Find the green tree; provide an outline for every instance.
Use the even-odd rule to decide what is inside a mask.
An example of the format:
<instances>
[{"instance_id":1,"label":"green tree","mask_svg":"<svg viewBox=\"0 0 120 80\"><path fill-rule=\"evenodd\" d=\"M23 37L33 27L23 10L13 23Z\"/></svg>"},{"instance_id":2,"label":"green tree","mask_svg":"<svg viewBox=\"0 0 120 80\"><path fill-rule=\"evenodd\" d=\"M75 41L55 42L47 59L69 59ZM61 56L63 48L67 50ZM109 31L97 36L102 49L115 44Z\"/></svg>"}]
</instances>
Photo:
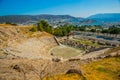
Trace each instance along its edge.
<instances>
[{"instance_id":1,"label":"green tree","mask_svg":"<svg viewBox=\"0 0 120 80\"><path fill-rule=\"evenodd\" d=\"M50 33L52 29L48 22L44 20L42 20L38 22L37 27L39 31L45 31Z\"/></svg>"},{"instance_id":2,"label":"green tree","mask_svg":"<svg viewBox=\"0 0 120 80\"><path fill-rule=\"evenodd\" d=\"M38 22L37 27L38 31L44 31L43 26L41 22Z\"/></svg>"},{"instance_id":3,"label":"green tree","mask_svg":"<svg viewBox=\"0 0 120 80\"><path fill-rule=\"evenodd\" d=\"M79 31L86 31L85 27L79 27Z\"/></svg>"},{"instance_id":4,"label":"green tree","mask_svg":"<svg viewBox=\"0 0 120 80\"><path fill-rule=\"evenodd\" d=\"M71 24L69 27L68 25L66 29L67 33L69 33L73 30L73 26Z\"/></svg>"},{"instance_id":5,"label":"green tree","mask_svg":"<svg viewBox=\"0 0 120 80\"><path fill-rule=\"evenodd\" d=\"M63 33L61 29L57 28L55 29L54 30L54 35L59 36L63 36Z\"/></svg>"},{"instance_id":6,"label":"green tree","mask_svg":"<svg viewBox=\"0 0 120 80\"><path fill-rule=\"evenodd\" d=\"M37 27L36 28L34 27L29 31L37 31L35 30L40 31L45 31L49 33L53 34L57 36L65 36L69 34L71 34L69 33L73 30L73 26L71 25L66 25L55 28L52 28L47 21L43 20L42 20L37 23Z\"/></svg>"},{"instance_id":7,"label":"green tree","mask_svg":"<svg viewBox=\"0 0 120 80\"><path fill-rule=\"evenodd\" d=\"M11 22L5 22L5 24L11 24Z\"/></svg>"},{"instance_id":8,"label":"green tree","mask_svg":"<svg viewBox=\"0 0 120 80\"><path fill-rule=\"evenodd\" d=\"M91 29L90 32L96 32L96 29Z\"/></svg>"},{"instance_id":9,"label":"green tree","mask_svg":"<svg viewBox=\"0 0 120 80\"><path fill-rule=\"evenodd\" d=\"M111 31L107 29L104 29L100 32L103 33L109 33Z\"/></svg>"},{"instance_id":10,"label":"green tree","mask_svg":"<svg viewBox=\"0 0 120 80\"><path fill-rule=\"evenodd\" d=\"M105 36L105 33L107 37L108 35L110 32L110 30L109 29L104 29L100 32L103 33Z\"/></svg>"},{"instance_id":11,"label":"green tree","mask_svg":"<svg viewBox=\"0 0 120 80\"><path fill-rule=\"evenodd\" d=\"M115 28L110 30L110 34L116 34L116 38L119 33L120 35L120 28Z\"/></svg>"}]
</instances>

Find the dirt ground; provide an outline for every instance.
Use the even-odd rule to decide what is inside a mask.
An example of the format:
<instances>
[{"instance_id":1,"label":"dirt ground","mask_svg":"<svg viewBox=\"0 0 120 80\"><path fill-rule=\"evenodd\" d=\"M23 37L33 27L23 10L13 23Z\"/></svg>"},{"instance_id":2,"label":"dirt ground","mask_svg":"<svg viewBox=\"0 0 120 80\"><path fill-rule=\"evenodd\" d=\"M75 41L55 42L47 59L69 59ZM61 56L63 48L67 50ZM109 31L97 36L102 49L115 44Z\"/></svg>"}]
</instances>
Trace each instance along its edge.
<instances>
[{"instance_id":1,"label":"dirt ground","mask_svg":"<svg viewBox=\"0 0 120 80\"><path fill-rule=\"evenodd\" d=\"M61 46L58 46L54 48L50 51L53 55L53 56L60 57L64 58L65 59L74 57L80 55L82 55L82 50L80 50L67 46L63 45L59 45Z\"/></svg>"}]
</instances>

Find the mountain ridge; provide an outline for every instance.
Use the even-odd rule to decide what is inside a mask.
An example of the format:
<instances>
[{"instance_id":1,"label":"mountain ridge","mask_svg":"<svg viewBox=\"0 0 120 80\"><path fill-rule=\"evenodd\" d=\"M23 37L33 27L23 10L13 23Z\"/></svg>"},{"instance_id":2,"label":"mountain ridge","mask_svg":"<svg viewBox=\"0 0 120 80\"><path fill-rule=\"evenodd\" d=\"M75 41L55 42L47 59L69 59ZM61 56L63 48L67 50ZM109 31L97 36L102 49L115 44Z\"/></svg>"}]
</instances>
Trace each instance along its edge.
<instances>
[{"instance_id":1,"label":"mountain ridge","mask_svg":"<svg viewBox=\"0 0 120 80\"><path fill-rule=\"evenodd\" d=\"M87 19L91 19L104 22L114 22L119 21L120 23L120 13L100 13L102 14L98 14L92 15L88 17L87 18Z\"/></svg>"},{"instance_id":2,"label":"mountain ridge","mask_svg":"<svg viewBox=\"0 0 120 80\"><path fill-rule=\"evenodd\" d=\"M0 16L0 23L11 22L11 23L24 24L28 24L32 23L30 24L36 23L40 20L44 20L43 19L49 22L50 24L55 25L61 23L61 24L63 23L67 23L75 25L100 25L107 22L108 23L120 22L120 13L100 13L102 14L98 14L92 15L86 18L79 17L75 17L70 15L54 15L48 14L32 15L10 15Z\"/></svg>"}]
</instances>

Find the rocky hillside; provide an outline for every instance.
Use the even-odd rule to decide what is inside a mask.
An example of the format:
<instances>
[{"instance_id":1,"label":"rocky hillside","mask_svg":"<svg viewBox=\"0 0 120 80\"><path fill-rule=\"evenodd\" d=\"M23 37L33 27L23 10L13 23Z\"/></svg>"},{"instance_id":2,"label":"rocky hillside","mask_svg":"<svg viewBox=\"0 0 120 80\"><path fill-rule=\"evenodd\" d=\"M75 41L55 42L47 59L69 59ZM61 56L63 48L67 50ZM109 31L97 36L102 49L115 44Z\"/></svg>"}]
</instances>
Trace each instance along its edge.
<instances>
[{"instance_id":1,"label":"rocky hillside","mask_svg":"<svg viewBox=\"0 0 120 80\"><path fill-rule=\"evenodd\" d=\"M55 40L53 36L54 35L49 34L45 32L32 32L29 30L33 27L31 26L16 26L6 25L0 24L0 80L105 80L120 80L120 47L109 49L106 52L105 50L93 52L79 56L78 56L74 58L65 59L53 57L51 53L49 51L58 45ZM59 53L64 52L61 50L59 50ZM68 52L64 53L69 55L69 50Z\"/></svg>"},{"instance_id":2,"label":"rocky hillside","mask_svg":"<svg viewBox=\"0 0 120 80\"><path fill-rule=\"evenodd\" d=\"M118 58L108 58L94 62L92 62L88 64L83 65L81 66L79 65L82 72L81 74L79 70L75 70L74 69L75 73L72 72L68 74L67 73L65 74L58 75L50 77L45 78L44 80L119 80L120 78L120 67L119 69L120 65L120 57L116 57Z\"/></svg>"},{"instance_id":3,"label":"rocky hillside","mask_svg":"<svg viewBox=\"0 0 120 80\"><path fill-rule=\"evenodd\" d=\"M6 47L8 42L13 40L17 40L18 38L21 39L25 37L26 36L22 34L24 33L21 33L19 28L8 25L0 25L0 45L1 43L0 48L1 49L5 47Z\"/></svg>"},{"instance_id":4,"label":"rocky hillside","mask_svg":"<svg viewBox=\"0 0 120 80\"><path fill-rule=\"evenodd\" d=\"M8 57L9 55L25 58L42 58L47 57L50 55L48 54L50 49L55 46L57 45L56 41L55 41L53 36L45 32L33 32L35 33L28 31L30 30L32 26L23 26L25 27L18 26L2 25L2 27L0 27L0 45L1 43L0 48L1 48L0 53L7 54ZM1 57L2 59L2 56Z\"/></svg>"}]
</instances>

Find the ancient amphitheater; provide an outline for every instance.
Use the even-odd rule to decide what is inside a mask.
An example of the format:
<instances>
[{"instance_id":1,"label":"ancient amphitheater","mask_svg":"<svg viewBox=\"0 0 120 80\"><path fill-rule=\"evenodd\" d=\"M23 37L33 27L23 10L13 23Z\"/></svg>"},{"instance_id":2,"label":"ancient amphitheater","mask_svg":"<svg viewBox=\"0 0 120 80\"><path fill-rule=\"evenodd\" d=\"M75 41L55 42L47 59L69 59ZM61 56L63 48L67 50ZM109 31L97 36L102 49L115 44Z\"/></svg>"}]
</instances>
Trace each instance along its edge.
<instances>
[{"instance_id":1,"label":"ancient amphitheater","mask_svg":"<svg viewBox=\"0 0 120 80\"><path fill-rule=\"evenodd\" d=\"M66 73L69 69L74 68L74 69L81 70L80 66L84 64L88 63L95 60L107 57L112 56L120 55L119 53L120 53L119 51L115 53L110 55L108 53L106 56L105 52L109 50L109 48L107 48L97 51L93 52L89 52L89 54L85 54L85 52L81 47L80 45L84 46L83 45L83 44L76 42L67 41L67 43L63 38L61 43L61 38L59 39L58 37L57 39L52 35L45 32L31 32L28 30L32 27L30 26L19 26L3 25L1 26L0 24L0 80L42 80L42 78L46 76L51 76ZM68 44L64 44L64 42L66 43ZM89 47L92 47L90 46L86 45Z\"/></svg>"},{"instance_id":2,"label":"ancient amphitheater","mask_svg":"<svg viewBox=\"0 0 120 80\"><path fill-rule=\"evenodd\" d=\"M82 55L86 53L86 51L90 53L86 55L94 54L91 56L94 56L102 54L107 50L109 49L109 47L105 45L99 45L95 43L93 44L91 44L90 40L88 40L84 39L88 42L84 42L82 43L77 41L80 39L78 38L79 39L73 38L69 40L63 38L58 39L52 35L45 32L40 32L30 33L29 28L32 28L29 26L30 27L10 26L3 26L1 27L0 28L0 37L1 49L0 53L2 54L0 57L3 58L5 57L10 58L14 57L30 59L45 59L52 60L52 58L58 58L62 60L66 60L72 58L76 58L83 59L84 55ZM96 52L101 54L95 54ZM84 43L88 43L86 44L82 44ZM91 41L93 41L92 39ZM91 45L88 45L89 44Z\"/></svg>"},{"instance_id":3,"label":"ancient amphitheater","mask_svg":"<svg viewBox=\"0 0 120 80\"><path fill-rule=\"evenodd\" d=\"M21 58L36 59L50 59L50 60L55 57L64 58L68 58L73 57L79 55L81 55L82 51L76 49L68 46L62 45L60 45L56 38L53 36L45 32L37 32L31 35L30 34L25 34L30 32L29 31L28 32L26 28L26 32L27 33L24 33L21 31L25 31L21 29L21 26L20 28L14 27L10 26L12 27L1 27L0 31L1 43L3 46L3 48L1 45L1 53L7 54L7 57L11 57L12 56ZM53 55L50 54L52 53ZM4 41L4 45L3 44ZM4 40L5 39L7 40Z\"/></svg>"}]
</instances>

